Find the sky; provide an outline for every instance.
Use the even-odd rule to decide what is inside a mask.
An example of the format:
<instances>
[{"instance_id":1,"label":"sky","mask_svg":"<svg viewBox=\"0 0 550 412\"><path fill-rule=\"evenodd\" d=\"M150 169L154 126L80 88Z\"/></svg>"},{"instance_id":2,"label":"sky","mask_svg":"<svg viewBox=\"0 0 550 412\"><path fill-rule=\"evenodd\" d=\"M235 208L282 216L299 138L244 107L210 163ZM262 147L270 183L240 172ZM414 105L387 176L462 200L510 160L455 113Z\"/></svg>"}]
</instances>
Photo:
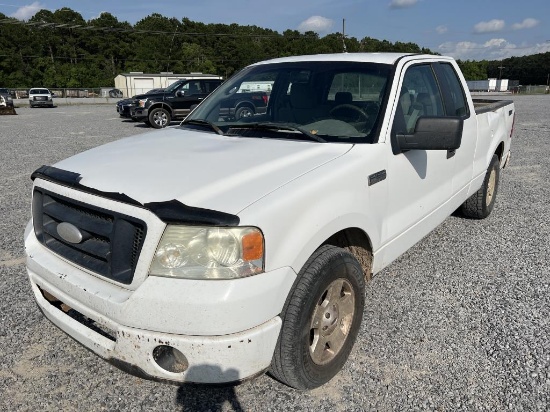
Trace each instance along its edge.
<instances>
[{"instance_id":1,"label":"sky","mask_svg":"<svg viewBox=\"0 0 550 412\"><path fill-rule=\"evenodd\" d=\"M110 12L120 21L127 21L133 24L155 12L167 17L186 18L205 23L253 25L282 32L288 29L304 32L311 30L322 36L331 33L341 32L345 19L345 35L360 40L367 37L394 42L412 42L436 52L463 60L498 60L513 56L550 52L550 0L374 0L220 0L159 0L153 1L129 0L81 0L77 1L49 0L32 1L0 0L0 13L26 21L40 9L56 10L65 6L79 12L86 21L97 17L103 12Z\"/></svg>"}]
</instances>

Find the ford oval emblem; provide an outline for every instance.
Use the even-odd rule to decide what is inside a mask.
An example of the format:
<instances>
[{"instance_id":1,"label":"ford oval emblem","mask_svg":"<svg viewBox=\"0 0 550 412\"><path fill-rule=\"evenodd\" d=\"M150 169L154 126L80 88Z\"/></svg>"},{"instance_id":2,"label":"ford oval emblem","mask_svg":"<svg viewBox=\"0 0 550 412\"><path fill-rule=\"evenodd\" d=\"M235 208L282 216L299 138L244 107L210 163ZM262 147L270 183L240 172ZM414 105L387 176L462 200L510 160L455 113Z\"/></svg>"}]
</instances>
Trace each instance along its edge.
<instances>
[{"instance_id":1,"label":"ford oval emblem","mask_svg":"<svg viewBox=\"0 0 550 412\"><path fill-rule=\"evenodd\" d=\"M57 232L62 239L70 243L77 244L83 240L83 236L81 232L77 227L70 223L66 222L60 222L57 227Z\"/></svg>"}]
</instances>

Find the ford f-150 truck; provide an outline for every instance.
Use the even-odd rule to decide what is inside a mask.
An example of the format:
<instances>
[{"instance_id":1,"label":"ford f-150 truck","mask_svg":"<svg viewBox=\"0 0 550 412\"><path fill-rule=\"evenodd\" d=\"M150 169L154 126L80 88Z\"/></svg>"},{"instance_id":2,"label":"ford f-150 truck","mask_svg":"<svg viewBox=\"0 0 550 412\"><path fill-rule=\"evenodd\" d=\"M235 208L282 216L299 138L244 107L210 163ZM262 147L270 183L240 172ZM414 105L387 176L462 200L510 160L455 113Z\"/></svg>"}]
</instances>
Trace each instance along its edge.
<instances>
[{"instance_id":1,"label":"ford f-150 truck","mask_svg":"<svg viewBox=\"0 0 550 412\"><path fill-rule=\"evenodd\" d=\"M220 85L223 81L221 77L208 75L196 75L190 78L181 79L173 83L166 88L156 93L150 93L134 96L134 100L130 108L130 117L136 121L142 121L155 128L162 128L170 125L171 120L181 120L199 103Z\"/></svg>"},{"instance_id":2,"label":"ford f-150 truck","mask_svg":"<svg viewBox=\"0 0 550 412\"><path fill-rule=\"evenodd\" d=\"M135 96L130 109L130 116L133 120L142 121L156 128L162 128L170 125L171 120L181 120L186 116L221 83L221 80L202 78L201 79L183 80L176 82L164 91L157 93ZM269 95L263 91L244 91L237 89L220 102L219 116L228 119L236 119L265 113Z\"/></svg>"},{"instance_id":3,"label":"ford f-150 truck","mask_svg":"<svg viewBox=\"0 0 550 412\"><path fill-rule=\"evenodd\" d=\"M366 281L397 258L459 208L467 218L487 218L495 205L500 173L509 160L515 110L511 101L473 101L454 59L430 55L379 53L317 55L282 58L254 64L242 70L203 101L179 126L124 139L85 152L50 166L44 166L33 172L32 218L25 231L28 276L38 305L46 317L81 344L118 367L145 378L181 382L218 383L242 380L266 371L292 387L303 389L316 388L331 379L343 366L356 339L363 315ZM221 103L244 83L262 81L273 82L266 113L234 119L220 116Z\"/></svg>"}]
</instances>

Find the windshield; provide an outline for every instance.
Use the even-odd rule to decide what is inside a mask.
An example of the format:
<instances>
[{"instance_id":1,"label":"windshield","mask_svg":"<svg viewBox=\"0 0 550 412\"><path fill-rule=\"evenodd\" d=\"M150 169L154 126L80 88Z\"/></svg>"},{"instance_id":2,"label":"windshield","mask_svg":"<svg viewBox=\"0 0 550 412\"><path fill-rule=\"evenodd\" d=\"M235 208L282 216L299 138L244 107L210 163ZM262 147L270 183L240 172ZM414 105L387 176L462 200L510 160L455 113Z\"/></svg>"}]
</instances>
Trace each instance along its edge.
<instances>
[{"instance_id":1,"label":"windshield","mask_svg":"<svg viewBox=\"0 0 550 412\"><path fill-rule=\"evenodd\" d=\"M179 80L166 87L168 88L163 89L164 92L171 93L175 91L178 87L180 87L183 82L185 82L185 80Z\"/></svg>"},{"instance_id":2,"label":"windshield","mask_svg":"<svg viewBox=\"0 0 550 412\"><path fill-rule=\"evenodd\" d=\"M29 93L32 94L49 94L49 90L45 89L31 89Z\"/></svg>"},{"instance_id":3,"label":"windshield","mask_svg":"<svg viewBox=\"0 0 550 412\"><path fill-rule=\"evenodd\" d=\"M251 137L265 137L267 128L272 133L279 124L284 138L303 139L303 134L316 135L329 142L368 143L375 141L375 135L381 112L380 108L391 73L391 65L355 62L318 62L302 62L262 64L246 68L223 84L208 98L189 115L184 123L191 120L202 120L214 125L226 133ZM244 111L238 109L245 102L252 102L250 110ZM248 99L246 95L249 90L254 90Z\"/></svg>"}]
</instances>

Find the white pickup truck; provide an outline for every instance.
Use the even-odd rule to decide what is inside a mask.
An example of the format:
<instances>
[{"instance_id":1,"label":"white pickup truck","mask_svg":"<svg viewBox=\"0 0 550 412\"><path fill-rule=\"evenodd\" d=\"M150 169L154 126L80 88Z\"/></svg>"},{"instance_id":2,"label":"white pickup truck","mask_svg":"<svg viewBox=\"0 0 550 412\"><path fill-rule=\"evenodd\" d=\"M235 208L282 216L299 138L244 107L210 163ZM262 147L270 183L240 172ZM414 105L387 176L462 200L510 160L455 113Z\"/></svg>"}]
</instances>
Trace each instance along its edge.
<instances>
[{"instance_id":1,"label":"white pickup truck","mask_svg":"<svg viewBox=\"0 0 550 412\"><path fill-rule=\"evenodd\" d=\"M430 232L459 207L467 217L486 218L495 205L500 171L509 161L515 109L511 101L473 101L458 66L452 58L428 55L378 53L318 55L282 58L250 65L219 87L178 126L113 142L33 172L32 218L25 232L28 276L38 305L48 319L84 346L120 368L145 378L181 382L218 383L237 381L268 371L277 379L299 390L317 387L331 379L344 365L360 329L365 299L365 282ZM266 113L233 120L220 116L219 109L244 82L273 82Z\"/></svg>"}]
</instances>

